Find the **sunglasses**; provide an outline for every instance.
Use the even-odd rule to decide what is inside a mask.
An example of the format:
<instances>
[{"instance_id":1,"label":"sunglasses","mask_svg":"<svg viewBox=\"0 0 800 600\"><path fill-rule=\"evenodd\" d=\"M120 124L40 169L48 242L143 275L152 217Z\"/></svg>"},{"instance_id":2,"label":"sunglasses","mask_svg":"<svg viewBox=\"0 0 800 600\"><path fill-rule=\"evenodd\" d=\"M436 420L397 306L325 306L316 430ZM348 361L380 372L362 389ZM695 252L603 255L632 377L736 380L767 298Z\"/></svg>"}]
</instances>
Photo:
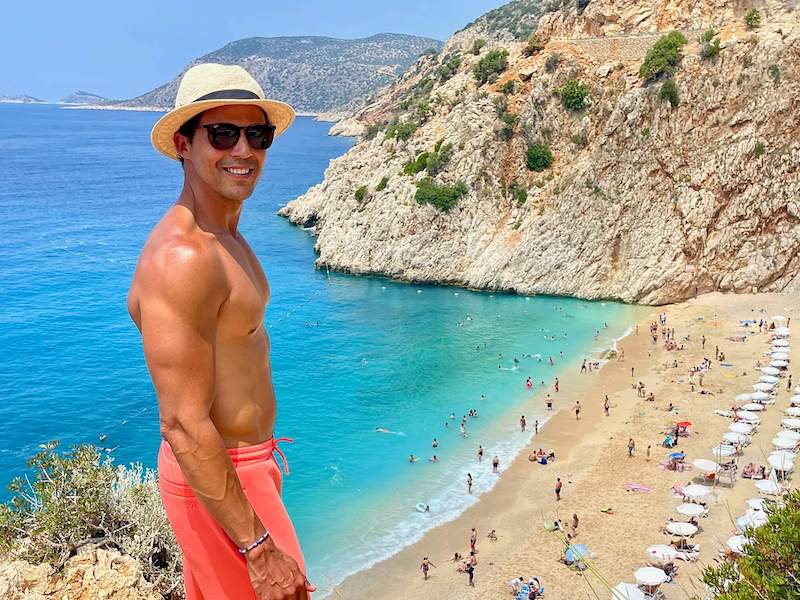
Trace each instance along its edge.
<instances>
[{"instance_id":1,"label":"sunglasses","mask_svg":"<svg viewBox=\"0 0 800 600\"><path fill-rule=\"evenodd\" d=\"M246 139L251 148L258 150L264 150L269 148L273 141L276 128L275 125L267 124L257 124L245 126L239 126L228 123L216 123L201 126L208 131L208 139L211 146L218 150L228 150L236 146L240 138L241 131L244 130Z\"/></svg>"}]
</instances>

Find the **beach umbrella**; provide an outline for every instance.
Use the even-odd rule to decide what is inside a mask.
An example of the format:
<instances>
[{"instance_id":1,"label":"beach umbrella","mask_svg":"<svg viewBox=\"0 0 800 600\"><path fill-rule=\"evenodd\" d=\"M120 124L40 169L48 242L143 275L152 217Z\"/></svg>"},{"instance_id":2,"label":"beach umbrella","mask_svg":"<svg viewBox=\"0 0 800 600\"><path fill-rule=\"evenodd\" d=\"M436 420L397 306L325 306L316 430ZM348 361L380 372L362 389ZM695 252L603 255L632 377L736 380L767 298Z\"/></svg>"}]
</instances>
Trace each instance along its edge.
<instances>
[{"instance_id":1,"label":"beach umbrella","mask_svg":"<svg viewBox=\"0 0 800 600\"><path fill-rule=\"evenodd\" d=\"M649 566L647 567L641 567L634 572L634 576L638 584L648 586L656 586L665 582L668 578L665 572L661 569Z\"/></svg>"},{"instance_id":2,"label":"beach umbrella","mask_svg":"<svg viewBox=\"0 0 800 600\"><path fill-rule=\"evenodd\" d=\"M787 327L778 327L773 331L773 335L780 337L787 337L791 335L791 330Z\"/></svg>"},{"instance_id":3,"label":"beach umbrella","mask_svg":"<svg viewBox=\"0 0 800 600\"><path fill-rule=\"evenodd\" d=\"M581 562L585 559L589 557L590 552L588 548L585 544L573 544L568 547L565 553L566 560L570 562Z\"/></svg>"},{"instance_id":4,"label":"beach umbrella","mask_svg":"<svg viewBox=\"0 0 800 600\"><path fill-rule=\"evenodd\" d=\"M676 507L676 511L683 516L692 517L698 517L704 513L706 509L698 504L685 502L680 504Z\"/></svg>"},{"instance_id":5,"label":"beach umbrella","mask_svg":"<svg viewBox=\"0 0 800 600\"><path fill-rule=\"evenodd\" d=\"M791 441L796 442L800 441L800 432L790 430L786 429L782 429L777 432L776 437L783 439L787 439Z\"/></svg>"},{"instance_id":6,"label":"beach umbrella","mask_svg":"<svg viewBox=\"0 0 800 600\"><path fill-rule=\"evenodd\" d=\"M687 421L682 421L675 424L679 427L689 427L693 424L691 422Z\"/></svg>"},{"instance_id":7,"label":"beach umbrella","mask_svg":"<svg viewBox=\"0 0 800 600\"><path fill-rule=\"evenodd\" d=\"M800 407L794 406L795 407L790 407L785 410L785 414L786 414L793 417L800 417Z\"/></svg>"},{"instance_id":8,"label":"beach umbrella","mask_svg":"<svg viewBox=\"0 0 800 600\"><path fill-rule=\"evenodd\" d=\"M773 376L780 374L780 370L774 367L768 366L764 367L763 366L760 370L763 374Z\"/></svg>"},{"instance_id":9,"label":"beach umbrella","mask_svg":"<svg viewBox=\"0 0 800 600\"><path fill-rule=\"evenodd\" d=\"M795 430L800 429L800 419L796 418L788 418L782 420L782 425L786 428Z\"/></svg>"},{"instance_id":10,"label":"beach umbrella","mask_svg":"<svg viewBox=\"0 0 800 600\"><path fill-rule=\"evenodd\" d=\"M781 315L776 315L771 318L772 321L784 321L788 319L785 316Z\"/></svg>"},{"instance_id":11,"label":"beach umbrella","mask_svg":"<svg viewBox=\"0 0 800 600\"><path fill-rule=\"evenodd\" d=\"M770 394L761 391L750 394L752 401L759 402L769 400L773 397Z\"/></svg>"},{"instance_id":12,"label":"beach umbrella","mask_svg":"<svg viewBox=\"0 0 800 600\"><path fill-rule=\"evenodd\" d=\"M766 499L758 497L760 498L752 498L747 500L747 504L749 508L756 510L765 510Z\"/></svg>"},{"instance_id":13,"label":"beach umbrella","mask_svg":"<svg viewBox=\"0 0 800 600\"><path fill-rule=\"evenodd\" d=\"M759 382L776 384L779 380L779 378L775 376L771 375L763 375L759 377Z\"/></svg>"},{"instance_id":14,"label":"beach umbrella","mask_svg":"<svg viewBox=\"0 0 800 600\"><path fill-rule=\"evenodd\" d=\"M755 485L759 491L765 494L770 495L778 495L780 492L780 488L776 482L769 480L760 480L755 482Z\"/></svg>"},{"instance_id":15,"label":"beach umbrella","mask_svg":"<svg viewBox=\"0 0 800 600\"><path fill-rule=\"evenodd\" d=\"M695 534L698 528L693 524L685 522L672 521L667 523L666 530L671 534L683 537L689 537Z\"/></svg>"},{"instance_id":16,"label":"beach umbrella","mask_svg":"<svg viewBox=\"0 0 800 600\"><path fill-rule=\"evenodd\" d=\"M781 368L787 368L789 363L785 360L773 360L770 362L770 366L772 367Z\"/></svg>"},{"instance_id":17,"label":"beach umbrella","mask_svg":"<svg viewBox=\"0 0 800 600\"><path fill-rule=\"evenodd\" d=\"M645 600L645 594L634 584L620 582L612 589L611 600Z\"/></svg>"},{"instance_id":18,"label":"beach umbrella","mask_svg":"<svg viewBox=\"0 0 800 600\"><path fill-rule=\"evenodd\" d=\"M795 405L800 404L800 395L795 395L790 398L790 404Z\"/></svg>"},{"instance_id":19,"label":"beach umbrella","mask_svg":"<svg viewBox=\"0 0 800 600\"><path fill-rule=\"evenodd\" d=\"M742 393L744 394L740 394L734 399L738 402L747 402L752 400L752 394L748 393Z\"/></svg>"},{"instance_id":20,"label":"beach umbrella","mask_svg":"<svg viewBox=\"0 0 800 600\"><path fill-rule=\"evenodd\" d=\"M798 441L776 436L772 441L773 446L778 449L789 450L796 448Z\"/></svg>"},{"instance_id":21,"label":"beach umbrella","mask_svg":"<svg viewBox=\"0 0 800 600\"><path fill-rule=\"evenodd\" d=\"M738 529L744 531L747 527L756 528L762 526L768 522L768 517L764 511L748 509L745 514L735 520Z\"/></svg>"},{"instance_id":22,"label":"beach umbrella","mask_svg":"<svg viewBox=\"0 0 800 600\"><path fill-rule=\"evenodd\" d=\"M683 496L693 499L700 499L711 494L712 490L710 487L704 485L698 484L690 484L683 489Z\"/></svg>"},{"instance_id":23,"label":"beach umbrella","mask_svg":"<svg viewBox=\"0 0 800 600\"><path fill-rule=\"evenodd\" d=\"M699 470L704 472L711 473L715 473L719 471L720 467L717 463L711 460L702 458L697 459L693 460L692 465Z\"/></svg>"},{"instance_id":24,"label":"beach umbrella","mask_svg":"<svg viewBox=\"0 0 800 600\"><path fill-rule=\"evenodd\" d=\"M771 384L763 382L759 382L752 386L755 391L767 392L772 391L775 386Z\"/></svg>"},{"instance_id":25,"label":"beach umbrella","mask_svg":"<svg viewBox=\"0 0 800 600\"><path fill-rule=\"evenodd\" d=\"M738 554L742 555L744 554L743 547L749 542L748 538L743 535L736 535L729 538L726 543L729 548L734 552Z\"/></svg>"},{"instance_id":26,"label":"beach umbrella","mask_svg":"<svg viewBox=\"0 0 800 600\"><path fill-rule=\"evenodd\" d=\"M736 416L745 421L754 422L760 422L760 417L756 413L748 411L740 410L736 412Z\"/></svg>"},{"instance_id":27,"label":"beach umbrella","mask_svg":"<svg viewBox=\"0 0 800 600\"><path fill-rule=\"evenodd\" d=\"M764 410L764 406L762 404L754 403L748 403L739 408L744 411L756 411L756 412Z\"/></svg>"},{"instance_id":28,"label":"beach umbrella","mask_svg":"<svg viewBox=\"0 0 800 600\"><path fill-rule=\"evenodd\" d=\"M776 351L778 352L772 352L770 356L771 360L787 360L789 359L789 355L785 352L781 351Z\"/></svg>"},{"instance_id":29,"label":"beach umbrella","mask_svg":"<svg viewBox=\"0 0 800 600\"><path fill-rule=\"evenodd\" d=\"M794 453L784 450L778 450L771 453L767 458L767 462L775 469L781 471L789 471L793 470L794 460L795 456Z\"/></svg>"},{"instance_id":30,"label":"beach umbrella","mask_svg":"<svg viewBox=\"0 0 800 600\"><path fill-rule=\"evenodd\" d=\"M664 544L658 544L648 547L646 551L650 559L655 561L667 563L674 561L676 559L678 552L674 547Z\"/></svg>"},{"instance_id":31,"label":"beach umbrella","mask_svg":"<svg viewBox=\"0 0 800 600\"><path fill-rule=\"evenodd\" d=\"M740 444L745 445L750 443L750 437L746 435L730 431L722 434L722 439L727 442L735 444Z\"/></svg>"},{"instance_id":32,"label":"beach umbrella","mask_svg":"<svg viewBox=\"0 0 800 600\"><path fill-rule=\"evenodd\" d=\"M743 434L748 435L752 434L754 430L754 426L743 422L734 422L729 425L729 429L730 431Z\"/></svg>"},{"instance_id":33,"label":"beach umbrella","mask_svg":"<svg viewBox=\"0 0 800 600\"><path fill-rule=\"evenodd\" d=\"M734 456L736 452L735 447L727 444L721 444L712 448L712 453L717 457L725 457Z\"/></svg>"},{"instance_id":34,"label":"beach umbrella","mask_svg":"<svg viewBox=\"0 0 800 600\"><path fill-rule=\"evenodd\" d=\"M788 340L780 339L775 339L777 340L773 340L772 344L773 346L782 347L789 347L789 342Z\"/></svg>"}]
</instances>

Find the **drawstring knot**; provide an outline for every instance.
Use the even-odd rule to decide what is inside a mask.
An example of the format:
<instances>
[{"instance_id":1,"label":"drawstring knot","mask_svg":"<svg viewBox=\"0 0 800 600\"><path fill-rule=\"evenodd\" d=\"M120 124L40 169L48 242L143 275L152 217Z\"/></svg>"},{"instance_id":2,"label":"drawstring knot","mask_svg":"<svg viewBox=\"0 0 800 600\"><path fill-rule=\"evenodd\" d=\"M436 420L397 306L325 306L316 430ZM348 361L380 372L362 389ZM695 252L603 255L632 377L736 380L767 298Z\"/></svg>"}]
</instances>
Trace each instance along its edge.
<instances>
[{"instance_id":1,"label":"drawstring knot","mask_svg":"<svg viewBox=\"0 0 800 600\"><path fill-rule=\"evenodd\" d=\"M294 442L293 438L282 437L280 438L273 438L271 449L271 453L277 453L281 459L283 466L284 471L286 475L289 475L288 463L285 455L281 449L278 444L283 442L290 443Z\"/></svg>"}]
</instances>

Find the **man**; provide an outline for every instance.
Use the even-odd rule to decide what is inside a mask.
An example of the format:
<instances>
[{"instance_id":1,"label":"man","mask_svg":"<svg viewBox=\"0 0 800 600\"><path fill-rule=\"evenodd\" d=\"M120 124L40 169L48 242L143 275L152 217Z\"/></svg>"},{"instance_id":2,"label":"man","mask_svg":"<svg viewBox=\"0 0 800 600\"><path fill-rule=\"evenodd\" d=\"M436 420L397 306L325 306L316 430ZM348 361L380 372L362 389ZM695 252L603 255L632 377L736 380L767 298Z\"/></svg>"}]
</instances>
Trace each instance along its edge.
<instances>
[{"instance_id":1,"label":"man","mask_svg":"<svg viewBox=\"0 0 800 600\"><path fill-rule=\"evenodd\" d=\"M562 481L558 477L555 486L555 490L556 500L560 502L561 496L561 492L563 485Z\"/></svg>"},{"instance_id":2,"label":"man","mask_svg":"<svg viewBox=\"0 0 800 600\"><path fill-rule=\"evenodd\" d=\"M187 600L306 599L315 588L306 579L304 561L294 529L280 498L282 474L272 453L282 454L273 435L276 407L269 357L269 341L263 322L270 289L258 259L237 229L244 201L251 195L264 166L266 151L273 139L291 124L295 112L286 104L265 99L259 84L240 67L204 63L187 70L178 89L175 109L162 116L150 135L156 149L183 164L184 182L180 195L151 233L141 253L128 296L128 310L141 333L146 361L157 393L162 441L158 459L159 483L164 506L184 556L184 576Z\"/></svg>"}]
</instances>

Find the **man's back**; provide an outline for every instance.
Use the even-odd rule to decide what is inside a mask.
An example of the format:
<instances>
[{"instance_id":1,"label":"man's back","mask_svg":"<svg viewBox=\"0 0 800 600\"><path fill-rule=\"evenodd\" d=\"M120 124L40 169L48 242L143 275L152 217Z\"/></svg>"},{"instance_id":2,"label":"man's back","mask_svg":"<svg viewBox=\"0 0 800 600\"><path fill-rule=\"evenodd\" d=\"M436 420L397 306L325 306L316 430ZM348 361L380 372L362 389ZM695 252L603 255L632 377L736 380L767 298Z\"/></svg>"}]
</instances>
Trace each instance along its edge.
<instances>
[{"instance_id":1,"label":"man's back","mask_svg":"<svg viewBox=\"0 0 800 600\"><path fill-rule=\"evenodd\" d=\"M167 370L166 366L160 367L151 357L167 351L171 343L185 333L196 336L196 345L210 343L213 354L213 373L209 373L213 386L210 416L228 448L260 443L271 436L275 418L275 401L269 361L269 341L263 325L264 313L269 297L269 288L261 266L241 234L231 235L228 231L209 233L198 227L191 209L179 203L170 209L152 231L142 251L128 295L128 311L142 334L149 368ZM189 283L209 291L209 296L188 303L177 301L176 286L186 285L179 278L189 275ZM198 331L191 316L198 310L213 311L210 316L214 321L208 333ZM153 373L156 383L159 374Z\"/></svg>"}]
</instances>

